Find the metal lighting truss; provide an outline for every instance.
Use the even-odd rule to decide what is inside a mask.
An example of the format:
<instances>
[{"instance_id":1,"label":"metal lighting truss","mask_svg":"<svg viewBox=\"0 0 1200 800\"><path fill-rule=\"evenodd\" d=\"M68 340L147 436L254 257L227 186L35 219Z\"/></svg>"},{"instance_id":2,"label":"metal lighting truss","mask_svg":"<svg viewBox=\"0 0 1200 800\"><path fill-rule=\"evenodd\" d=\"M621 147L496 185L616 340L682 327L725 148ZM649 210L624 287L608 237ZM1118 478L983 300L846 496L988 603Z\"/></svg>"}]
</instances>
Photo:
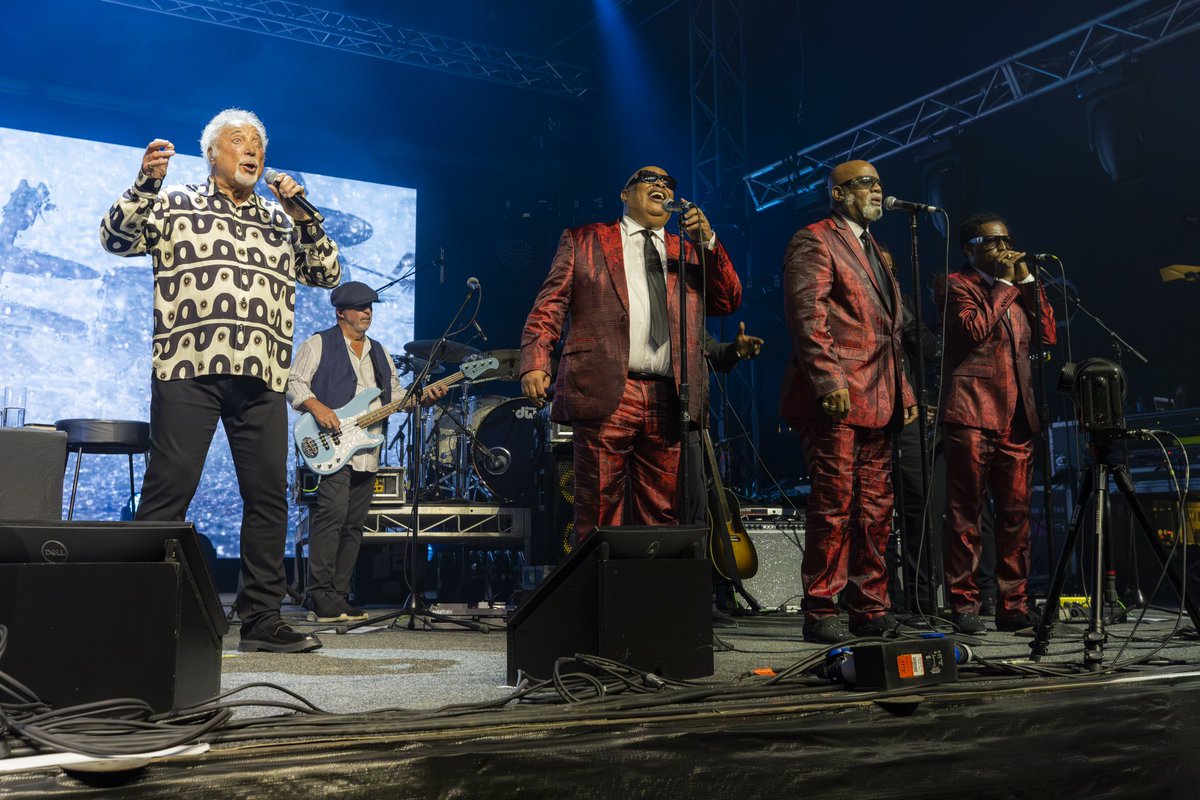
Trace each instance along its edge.
<instances>
[{"instance_id":1,"label":"metal lighting truss","mask_svg":"<svg viewBox=\"0 0 1200 800\"><path fill-rule=\"evenodd\" d=\"M743 12L741 0L691 0L688 9L691 94L692 188L697 203L727 213L744 204L733 200L747 165ZM716 376L725 391L714 393L715 402L710 403L718 443L728 445L725 478L744 489L755 485L758 468L756 454L759 438L756 364L752 361L740 366L727 376ZM747 430L731 426L723 399ZM749 253L742 267L746 282L750 284ZM738 474L730 474L732 465L742 466Z\"/></svg>"},{"instance_id":2,"label":"metal lighting truss","mask_svg":"<svg viewBox=\"0 0 1200 800\"><path fill-rule=\"evenodd\" d=\"M1200 29L1200 0L1136 0L897 108L744 176L744 180L757 212L822 188L828 168L847 159L882 160L927 142L939 140L980 119L1112 67L1127 58Z\"/></svg>"},{"instance_id":3,"label":"metal lighting truss","mask_svg":"<svg viewBox=\"0 0 1200 800\"><path fill-rule=\"evenodd\" d=\"M591 90L585 70L580 67L444 36L394 26L386 23L282 0L103 0L110 3L325 47L393 62L560 96L580 97Z\"/></svg>"}]
</instances>

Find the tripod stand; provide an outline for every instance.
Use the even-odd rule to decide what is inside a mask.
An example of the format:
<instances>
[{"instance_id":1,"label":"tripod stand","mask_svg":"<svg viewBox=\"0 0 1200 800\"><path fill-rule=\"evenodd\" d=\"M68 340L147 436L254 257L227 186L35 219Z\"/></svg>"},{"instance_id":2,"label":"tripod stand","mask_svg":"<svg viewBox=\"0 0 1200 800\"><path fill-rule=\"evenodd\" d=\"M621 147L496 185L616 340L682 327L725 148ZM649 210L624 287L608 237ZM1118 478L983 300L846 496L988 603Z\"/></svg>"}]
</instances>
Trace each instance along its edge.
<instances>
[{"instance_id":1,"label":"tripod stand","mask_svg":"<svg viewBox=\"0 0 1200 800\"><path fill-rule=\"evenodd\" d=\"M1126 465L1110 461L1113 439L1129 437L1127 433L1104 432L1096 435L1089 447L1093 460L1082 478L1063 550L1057 562L1043 614L1030 647L1035 661L1046 655L1052 625L1057 612L1068 563L1078 540L1084 517L1083 512L1090 500L1095 499L1094 521L1095 561L1093 565L1088 628L1084 636L1084 664L1091 670L1099 670L1103 660L1103 648L1106 638L1104 605L1106 593L1113 593L1113 587L1105 587L1107 561L1111 556L1106 542L1108 507L1108 477L1112 477L1131 510L1146 541L1161 563L1166 575L1184 603L1192 623L1200 631L1200 612L1192 595L1183 591L1187 575L1179 575L1161 548L1152 524L1139 502Z\"/></svg>"}]
</instances>

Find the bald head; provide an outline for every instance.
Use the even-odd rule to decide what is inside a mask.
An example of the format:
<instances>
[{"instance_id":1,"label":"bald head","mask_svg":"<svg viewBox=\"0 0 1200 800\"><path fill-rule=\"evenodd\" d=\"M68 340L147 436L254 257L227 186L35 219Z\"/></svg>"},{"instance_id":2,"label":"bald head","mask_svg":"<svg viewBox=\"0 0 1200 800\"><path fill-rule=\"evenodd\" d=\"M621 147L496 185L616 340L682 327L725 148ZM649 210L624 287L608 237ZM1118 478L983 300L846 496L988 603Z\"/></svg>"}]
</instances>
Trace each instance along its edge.
<instances>
[{"instance_id":1,"label":"bald head","mask_svg":"<svg viewBox=\"0 0 1200 800\"><path fill-rule=\"evenodd\" d=\"M831 171L827 183L831 207L864 227L876 220L882 215L882 187L878 173L870 163L862 160L850 160L837 165Z\"/></svg>"},{"instance_id":2,"label":"bald head","mask_svg":"<svg viewBox=\"0 0 1200 800\"><path fill-rule=\"evenodd\" d=\"M878 178L878 174L872 164L863 160L851 160L835 165L828 176L827 188L831 193L833 188L850 180L863 175L871 175Z\"/></svg>"}]
</instances>

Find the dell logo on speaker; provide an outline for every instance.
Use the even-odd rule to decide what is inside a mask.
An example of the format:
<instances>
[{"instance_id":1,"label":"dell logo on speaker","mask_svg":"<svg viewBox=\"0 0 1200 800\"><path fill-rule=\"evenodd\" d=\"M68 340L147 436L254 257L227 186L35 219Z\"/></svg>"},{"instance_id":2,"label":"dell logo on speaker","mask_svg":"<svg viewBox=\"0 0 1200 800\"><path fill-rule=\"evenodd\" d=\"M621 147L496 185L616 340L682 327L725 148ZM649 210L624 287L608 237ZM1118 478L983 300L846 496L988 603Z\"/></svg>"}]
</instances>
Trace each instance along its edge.
<instances>
[{"instance_id":1,"label":"dell logo on speaker","mask_svg":"<svg viewBox=\"0 0 1200 800\"><path fill-rule=\"evenodd\" d=\"M49 563L59 563L66 562L68 558L68 550L64 544L56 540L49 540L43 543L41 550L42 556L45 561Z\"/></svg>"}]
</instances>

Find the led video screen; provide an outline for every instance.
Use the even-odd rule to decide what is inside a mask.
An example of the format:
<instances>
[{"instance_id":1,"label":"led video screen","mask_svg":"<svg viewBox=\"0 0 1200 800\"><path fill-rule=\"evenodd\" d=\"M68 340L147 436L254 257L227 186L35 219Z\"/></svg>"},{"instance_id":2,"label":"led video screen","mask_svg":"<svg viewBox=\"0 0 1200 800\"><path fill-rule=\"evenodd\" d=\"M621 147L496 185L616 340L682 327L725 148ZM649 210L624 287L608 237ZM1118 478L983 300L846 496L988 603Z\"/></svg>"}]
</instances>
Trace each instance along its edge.
<instances>
[{"instance_id":1,"label":"led video screen","mask_svg":"<svg viewBox=\"0 0 1200 800\"><path fill-rule=\"evenodd\" d=\"M144 149L0 127L0 385L27 388L26 424L52 424L59 419L82 418L148 420L151 370L152 278L150 256L123 258L105 252L100 245L98 225L111 204L134 182ZM325 228L339 245L344 280L359 280L377 288L406 275L383 293L370 333L395 355L413 338L416 190L302 172L267 160L270 167L294 175L326 218ZM237 557L241 501L224 433L219 426L189 518L212 541L221 557ZM128 513L128 464L124 456L88 455L83 460L75 519L116 520ZM334 323L328 290L297 286L295 343ZM181 134L173 139L181 153L171 160L166 183L204 183L208 165L198 156L183 155L186 140ZM258 191L274 199L261 182ZM141 463L135 472L140 487ZM385 457L396 464L394 452Z\"/></svg>"}]
</instances>

